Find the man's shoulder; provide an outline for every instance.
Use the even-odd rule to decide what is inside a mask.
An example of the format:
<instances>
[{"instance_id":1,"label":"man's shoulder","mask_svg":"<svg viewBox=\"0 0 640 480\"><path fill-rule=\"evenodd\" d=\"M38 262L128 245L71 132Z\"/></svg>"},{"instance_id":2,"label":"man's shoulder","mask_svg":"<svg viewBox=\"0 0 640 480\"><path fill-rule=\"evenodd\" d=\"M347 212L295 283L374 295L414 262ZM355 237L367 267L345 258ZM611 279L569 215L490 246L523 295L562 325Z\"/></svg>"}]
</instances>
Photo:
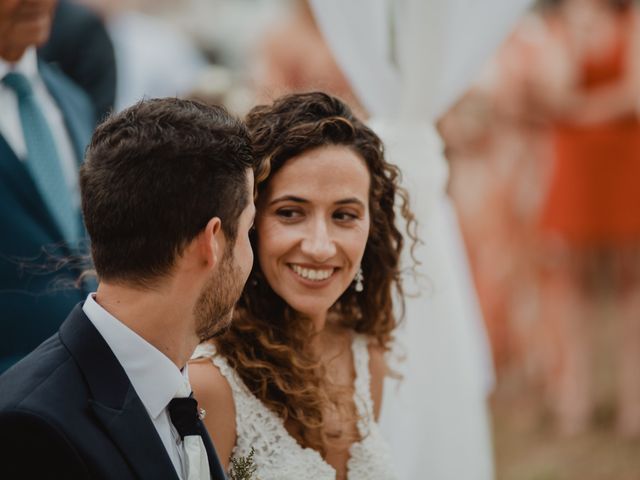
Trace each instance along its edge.
<instances>
[{"instance_id":1,"label":"man's shoulder","mask_svg":"<svg viewBox=\"0 0 640 480\"><path fill-rule=\"evenodd\" d=\"M0 461L3 473L10 478L58 478L81 479L93 478L89 470L89 464L81 453L80 444L73 437L73 432L80 424L76 421L82 414L81 404L87 402L80 399L77 366L56 335L45 342L33 352L0 376L0 389L3 393L0 402Z\"/></svg>"},{"instance_id":2,"label":"man's shoulder","mask_svg":"<svg viewBox=\"0 0 640 480\"><path fill-rule=\"evenodd\" d=\"M62 405L59 399L72 397L84 390L80 372L75 361L61 341L57 333L0 376L0 391L4 392L0 398L0 412L5 412L16 410L55 414L56 407Z\"/></svg>"}]
</instances>

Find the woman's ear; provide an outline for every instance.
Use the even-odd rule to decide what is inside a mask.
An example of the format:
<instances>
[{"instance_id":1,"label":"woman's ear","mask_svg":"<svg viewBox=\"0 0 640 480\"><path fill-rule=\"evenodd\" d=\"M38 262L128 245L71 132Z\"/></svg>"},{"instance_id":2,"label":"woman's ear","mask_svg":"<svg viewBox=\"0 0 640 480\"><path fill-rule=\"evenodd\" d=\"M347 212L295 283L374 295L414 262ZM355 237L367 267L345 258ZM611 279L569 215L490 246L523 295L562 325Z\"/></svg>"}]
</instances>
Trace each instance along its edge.
<instances>
[{"instance_id":1,"label":"woman's ear","mask_svg":"<svg viewBox=\"0 0 640 480\"><path fill-rule=\"evenodd\" d=\"M205 263L212 269L216 266L225 247L225 241L221 226L221 221L219 217L214 217L209 220L201 234L202 238L200 243L201 249L201 253Z\"/></svg>"}]
</instances>

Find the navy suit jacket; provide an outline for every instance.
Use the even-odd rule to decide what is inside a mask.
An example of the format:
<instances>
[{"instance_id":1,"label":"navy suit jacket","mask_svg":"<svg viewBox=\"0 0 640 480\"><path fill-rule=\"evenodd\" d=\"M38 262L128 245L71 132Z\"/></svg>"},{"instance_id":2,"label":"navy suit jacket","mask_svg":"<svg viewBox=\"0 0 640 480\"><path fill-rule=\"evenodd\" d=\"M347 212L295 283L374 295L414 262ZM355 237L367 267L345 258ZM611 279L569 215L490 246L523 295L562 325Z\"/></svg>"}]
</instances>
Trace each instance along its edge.
<instances>
[{"instance_id":1,"label":"navy suit jacket","mask_svg":"<svg viewBox=\"0 0 640 480\"><path fill-rule=\"evenodd\" d=\"M48 479L103 479L126 480L132 479L177 480L177 475L169 456L146 410L123 369L102 337L78 305L63 324L57 334L47 340L34 351L3 374L0 379L0 469L3 478ZM225 476L203 424L199 424L209 456L211 479L224 480Z\"/></svg>"},{"instance_id":2,"label":"navy suit jacket","mask_svg":"<svg viewBox=\"0 0 640 480\"><path fill-rule=\"evenodd\" d=\"M81 271L76 267L56 268L56 260L69 257L73 252L66 246L61 244L63 237L36 186L24 162L17 157L4 138L0 136L0 373L36 347L40 343L55 332L76 303L84 299L86 292L72 286ZM74 148L79 165L84 156L84 151L95 126L93 107L84 92L53 67L40 62L39 72L47 88L61 111ZM43 253L43 249L54 252L58 259ZM81 222L79 210L77 222ZM60 285L67 283L69 288Z\"/></svg>"}]
</instances>

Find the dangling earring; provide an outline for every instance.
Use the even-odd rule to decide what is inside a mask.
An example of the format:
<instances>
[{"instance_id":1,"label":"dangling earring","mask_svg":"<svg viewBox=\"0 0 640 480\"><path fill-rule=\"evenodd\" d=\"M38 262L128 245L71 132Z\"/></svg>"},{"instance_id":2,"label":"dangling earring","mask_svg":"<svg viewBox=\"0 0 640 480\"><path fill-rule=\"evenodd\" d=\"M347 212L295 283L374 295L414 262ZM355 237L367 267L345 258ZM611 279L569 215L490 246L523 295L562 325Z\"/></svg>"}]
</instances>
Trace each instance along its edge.
<instances>
[{"instance_id":1,"label":"dangling earring","mask_svg":"<svg viewBox=\"0 0 640 480\"><path fill-rule=\"evenodd\" d=\"M363 282L364 278L362 268L360 265L354 279L355 283L355 291L359 293L363 291L364 289Z\"/></svg>"}]
</instances>

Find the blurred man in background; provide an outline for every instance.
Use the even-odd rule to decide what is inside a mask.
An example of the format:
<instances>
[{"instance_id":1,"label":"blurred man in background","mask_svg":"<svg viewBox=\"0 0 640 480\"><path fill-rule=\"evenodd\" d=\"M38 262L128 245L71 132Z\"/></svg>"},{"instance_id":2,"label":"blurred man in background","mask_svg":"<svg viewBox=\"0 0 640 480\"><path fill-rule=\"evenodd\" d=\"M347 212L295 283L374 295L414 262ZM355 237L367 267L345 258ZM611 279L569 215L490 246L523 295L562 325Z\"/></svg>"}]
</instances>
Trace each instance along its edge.
<instances>
[{"instance_id":1,"label":"blurred man in background","mask_svg":"<svg viewBox=\"0 0 640 480\"><path fill-rule=\"evenodd\" d=\"M0 0L0 229L3 233L0 237L0 372L4 371L55 331L75 304L84 298L85 292L75 288L62 288L63 283L71 284L80 273L68 261L62 266L58 260L71 258L84 235L79 208L77 170L95 123L93 109L86 95L61 73L38 59L35 48L47 41L50 31L56 0Z\"/></svg>"}]
</instances>

